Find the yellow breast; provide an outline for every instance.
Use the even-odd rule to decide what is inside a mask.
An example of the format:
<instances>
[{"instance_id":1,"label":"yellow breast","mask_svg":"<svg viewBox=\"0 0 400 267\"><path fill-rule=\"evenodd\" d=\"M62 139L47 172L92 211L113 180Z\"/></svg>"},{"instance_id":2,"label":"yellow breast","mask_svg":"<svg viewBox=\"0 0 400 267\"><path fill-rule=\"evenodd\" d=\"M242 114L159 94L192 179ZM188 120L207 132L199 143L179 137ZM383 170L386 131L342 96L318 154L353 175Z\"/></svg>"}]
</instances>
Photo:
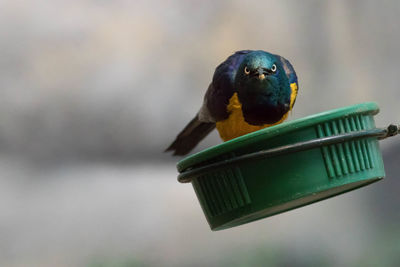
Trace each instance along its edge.
<instances>
[{"instance_id":1,"label":"yellow breast","mask_svg":"<svg viewBox=\"0 0 400 267\"><path fill-rule=\"evenodd\" d=\"M288 117L289 111L277 122L272 124L267 124L256 126L248 124L244 119L242 111L242 106L238 98L237 93L234 93L229 102L226 110L231 114L227 119L222 121L216 122L216 127L219 133L222 140L226 141L243 135L249 133L268 127L281 123ZM290 85L292 90L291 99L290 110L293 105L296 98L297 92L297 86L295 82Z\"/></svg>"}]
</instances>

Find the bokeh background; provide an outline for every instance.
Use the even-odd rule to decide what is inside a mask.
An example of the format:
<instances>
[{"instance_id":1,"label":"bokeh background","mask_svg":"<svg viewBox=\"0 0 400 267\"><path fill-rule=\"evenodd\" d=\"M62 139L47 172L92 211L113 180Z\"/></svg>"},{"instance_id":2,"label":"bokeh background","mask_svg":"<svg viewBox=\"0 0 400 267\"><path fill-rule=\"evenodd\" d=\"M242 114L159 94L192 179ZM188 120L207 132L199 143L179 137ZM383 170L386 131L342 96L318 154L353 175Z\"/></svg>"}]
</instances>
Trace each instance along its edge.
<instances>
[{"instance_id":1,"label":"bokeh background","mask_svg":"<svg viewBox=\"0 0 400 267\"><path fill-rule=\"evenodd\" d=\"M382 109L376 120L379 126L400 122L399 87L400 1L193 1L176 0L154 1L45 0L29 1L1 0L0 5L0 266L397 266L400 262L400 138L392 138L381 142L388 179L356 191L267 219L220 232L211 233L191 186L179 184L176 180L175 158L162 152L197 111L216 66L234 51L242 49L261 49L283 55L291 61L299 75L300 93L290 120L330 109L367 101L376 101ZM196 150L220 143L215 131Z\"/></svg>"}]
</instances>

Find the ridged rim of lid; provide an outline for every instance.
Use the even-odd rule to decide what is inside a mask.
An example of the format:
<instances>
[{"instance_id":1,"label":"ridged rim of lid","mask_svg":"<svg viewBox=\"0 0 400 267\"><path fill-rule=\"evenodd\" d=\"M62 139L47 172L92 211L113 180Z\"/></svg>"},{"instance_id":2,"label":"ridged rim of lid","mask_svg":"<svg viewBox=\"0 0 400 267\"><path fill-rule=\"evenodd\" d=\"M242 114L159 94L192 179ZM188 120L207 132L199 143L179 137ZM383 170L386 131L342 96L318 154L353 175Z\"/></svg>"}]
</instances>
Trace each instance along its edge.
<instances>
[{"instance_id":1,"label":"ridged rim of lid","mask_svg":"<svg viewBox=\"0 0 400 267\"><path fill-rule=\"evenodd\" d=\"M228 153L259 141L271 138L276 136L305 128L322 122L340 117L344 117L353 114L363 114L368 113L374 115L379 112L379 106L374 102L363 103L354 105L331 110L319 113L291 121L286 122L250 133L211 147L187 157L177 163L177 168L179 172L181 172L192 166L197 165L212 158Z\"/></svg>"}]
</instances>

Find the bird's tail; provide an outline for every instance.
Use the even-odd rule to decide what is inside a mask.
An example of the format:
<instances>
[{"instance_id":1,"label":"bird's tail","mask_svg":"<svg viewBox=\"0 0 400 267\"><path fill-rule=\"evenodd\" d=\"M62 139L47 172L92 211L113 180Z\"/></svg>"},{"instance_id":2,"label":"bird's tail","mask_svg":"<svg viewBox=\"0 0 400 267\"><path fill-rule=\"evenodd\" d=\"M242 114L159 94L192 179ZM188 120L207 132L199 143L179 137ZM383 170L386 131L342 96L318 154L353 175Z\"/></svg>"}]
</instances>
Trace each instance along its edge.
<instances>
[{"instance_id":1,"label":"bird's tail","mask_svg":"<svg viewBox=\"0 0 400 267\"><path fill-rule=\"evenodd\" d=\"M175 140L165 151L165 152L169 151L173 151L173 155L184 155L188 153L206 136L215 128L215 123L209 122L203 122L199 120L198 115L191 120L188 124L178 135Z\"/></svg>"}]
</instances>

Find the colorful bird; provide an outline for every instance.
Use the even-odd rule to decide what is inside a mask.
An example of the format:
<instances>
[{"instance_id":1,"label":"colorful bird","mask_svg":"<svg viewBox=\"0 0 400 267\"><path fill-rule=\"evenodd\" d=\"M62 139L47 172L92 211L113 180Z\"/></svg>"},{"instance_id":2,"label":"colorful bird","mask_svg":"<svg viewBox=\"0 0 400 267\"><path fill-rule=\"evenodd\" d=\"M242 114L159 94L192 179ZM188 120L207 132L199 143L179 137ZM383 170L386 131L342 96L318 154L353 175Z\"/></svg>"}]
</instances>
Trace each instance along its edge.
<instances>
[{"instance_id":1,"label":"colorful bird","mask_svg":"<svg viewBox=\"0 0 400 267\"><path fill-rule=\"evenodd\" d=\"M217 67L204 98L203 104L198 113L178 135L175 140L165 151L173 151L173 155L184 155L188 153L206 136L216 127L222 140L226 141L257 130L281 123L286 119L295 102L298 90L298 83L296 74L291 64L283 57L263 51L242 50L235 53L229 57Z\"/></svg>"}]
</instances>

